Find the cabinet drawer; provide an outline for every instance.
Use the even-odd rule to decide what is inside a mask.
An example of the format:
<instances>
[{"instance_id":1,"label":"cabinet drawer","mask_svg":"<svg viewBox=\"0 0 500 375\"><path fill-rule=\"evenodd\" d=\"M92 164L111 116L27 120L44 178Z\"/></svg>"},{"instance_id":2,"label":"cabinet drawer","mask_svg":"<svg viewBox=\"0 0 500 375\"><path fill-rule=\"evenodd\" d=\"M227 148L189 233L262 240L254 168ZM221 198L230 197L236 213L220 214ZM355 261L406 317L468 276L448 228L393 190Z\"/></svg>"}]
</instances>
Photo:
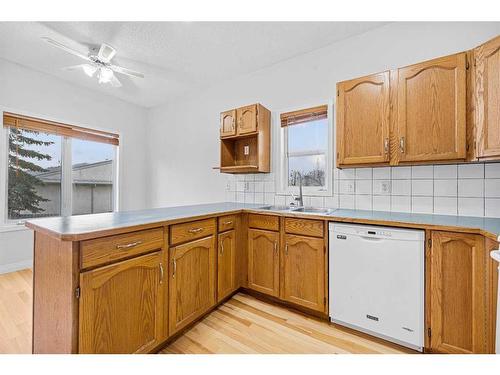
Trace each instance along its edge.
<instances>
[{"instance_id":1,"label":"cabinet drawer","mask_svg":"<svg viewBox=\"0 0 500 375\"><path fill-rule=\"evenodd\" d=\"M216 226L215 219L208 219L204 220L200 220L186 223L171 225L171 235L170 237L171 245L180 244L178 243L186 242L191 240L205 237L215 233Z\"/></svg>"},{"instance_id":2,"label":"cabinet drawer","mask_svg":"<svg viewBox=\"0 0 500 375\"><path fill-rule=\"evenodd\" d=\"M286 233L317 237L324 237L324 225L323 221L317 220L301 219L289 218L285 218L285 231Z\"/></svg>"},{"instance_id":3,"label":"cabinet drawer","mask_svg":"<svg viewBox=\"0 0 500 375\"><path fill-rule=\"evenodd\" d=\"M81 250L82 268L87 268L116 261L122 259L141 254L155 250L161 249L164 243L163 227L155 229L140 231L113 236L83 241L81 243Z\"/></svg>"},{"instance_id":4,"label":"cabinet drawer","mask_svg":"<svg viewBox=\"0 0 500 375\"><path fill-rule=\"evenodd\" d=\"M266 215L256 214L249 214L248 225L251 228L263 229L267 230L278 231L279 229L279 217L277 216Z\"/></svg>"},{"instance_id":5,"label":"cabinet drawer","mask_svg":"<svg viewBox=\"0 0 500 375\"><path fill-rule=\"evenodd\" d=\"M221 232L236 228L235 227L236 221L236 215L226 215L228 216L223 216L218 218L218 231Z\"/></svg>"}]
</instances>

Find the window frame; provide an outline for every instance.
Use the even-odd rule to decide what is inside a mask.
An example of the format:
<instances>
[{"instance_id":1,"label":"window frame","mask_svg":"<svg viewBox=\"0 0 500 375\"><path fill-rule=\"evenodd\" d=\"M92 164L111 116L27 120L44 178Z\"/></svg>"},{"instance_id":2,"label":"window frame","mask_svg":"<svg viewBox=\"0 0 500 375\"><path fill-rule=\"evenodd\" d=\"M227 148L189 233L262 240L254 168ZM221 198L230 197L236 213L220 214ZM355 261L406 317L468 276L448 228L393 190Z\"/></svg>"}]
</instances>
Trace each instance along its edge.
<instances>
[{"instance_id":1,"label":"window frame","mask_svg":"<svg viewBox=\"0 0 500 375\"><path fill-rule=\"evenodd\" d=\"M63 121L38 114L33 114L23 110L14 110L3 107L0 107L0 111L2 122L0 129L0 138L3 139L4 147L0 156L0 175L4 177L4 182L0 187L0 203L3 199L3 203L0 206L0 232L4 230L16 230L27 229L23 226L28 219L18 220L8 218L8 170L9 128L3 127L3 117L4 113L21 113L26 116L62 123L72 123L69 121ZM72 198L73 190L72 167L72 137L60 135L61 139L61 217L72 215ZM120 145L116 145L114 149L113 177L112 181L113 185L112 192L112 213L119 210L120 193L119 174L119 151ZM109 132L109 130L103 129L97 127L83 126L86 128L100 131ZM112 131L117 134L120 140L122 139L121 133L117 131Z\"/></svg>"},{"instance_id":2,"label":"window frame","mask_svg":"<svg viewBox=\"0 0 500 375\"><path fill-rule=\"evenodd\" d=\"M278 157L277 164L276 195L297 195L300 189L296 186L288 186L288 127L281 127L281 121L278 114L275 119L276 139L278 139L277 152ZM327 106L327 138L328 136L327 148L325 152L325 187L303 186L303 196L331 196L333 193L333 155L334 151L333 134L333 105L329 103ZM284 113L297 110L297 108L289 110L283 110L278 113ZM311 108L316 106L312 105L304 108Z\"/></svg>"}]
</instances>

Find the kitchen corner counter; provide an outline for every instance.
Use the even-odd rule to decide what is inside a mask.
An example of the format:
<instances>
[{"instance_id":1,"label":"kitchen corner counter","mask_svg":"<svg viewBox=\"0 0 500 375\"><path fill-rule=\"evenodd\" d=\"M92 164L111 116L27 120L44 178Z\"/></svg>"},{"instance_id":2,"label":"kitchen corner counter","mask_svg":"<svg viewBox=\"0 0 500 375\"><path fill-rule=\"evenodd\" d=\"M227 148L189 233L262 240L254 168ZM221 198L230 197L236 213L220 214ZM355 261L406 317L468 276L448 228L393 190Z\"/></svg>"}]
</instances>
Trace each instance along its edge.
<instances>
[{"instance_id":1,"label":"kitchen corner counter","mask_svg":"<svg viewBox=\"0 0 500 375\"><path fill-rule=\"evenodd\" d=\"M62 217L45 218L29 220L26 224L29 228L39 231L61 240L74 241L99 237L137 229L146 229L166 224L170 224L213 216L218 216L246 211L255 213L326 220L332 221L414 228L455 231L481 234L495 241L500 241L500 218L491 218L391 212L344 209L337 209L328 214L316 214L265 209L266 205L226 202L220 203L194 205L108 213Z\"/></svg>"}]
</instances>

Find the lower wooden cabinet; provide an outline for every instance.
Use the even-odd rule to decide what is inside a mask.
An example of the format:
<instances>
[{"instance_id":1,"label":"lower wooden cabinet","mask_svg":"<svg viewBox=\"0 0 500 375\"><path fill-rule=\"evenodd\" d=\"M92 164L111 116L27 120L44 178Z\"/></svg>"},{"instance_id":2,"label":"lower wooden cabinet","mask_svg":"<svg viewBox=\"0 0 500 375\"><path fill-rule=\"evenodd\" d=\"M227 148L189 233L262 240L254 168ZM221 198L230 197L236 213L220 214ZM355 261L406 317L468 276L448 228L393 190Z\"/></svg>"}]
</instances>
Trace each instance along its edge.
<instances>
[{"instance_id":1,"label":"lower wooden cabinet","mask_svg":"<svg viewBox=\"0 0 500 375\"><path fill-rule=\"evenodd\" d=\"M79 353L147 353L166 338L162 337L163 327L163 304L164 286L167 281L163 271L161 252L155 252L89 271L80 274L80 286L81 294L79 306Z\"/></svg>"},{"instance_id":2,"label":"lower wooden cabinet","mask_svg":"<svg viewBox=\"0 0 500 375\"><path fill-rule=\"evenodd\" d=\"M286 233L283 256L282 278L283 282L282 293L282 298L287 301L321 312L325 311L326 307L325 274L325 244L323 238L314 238L310 237L287 234Z\"/></svg>"},{"instance_id":3,"label":"lower wooden cabinet","mask_svg":"<svg viewBox=\"0 0 500 375\"><path fill-rule=\"evenodd\" d=\"M203 314L215 304L215 283L216 259L215 236L213 235L202 239L192 241L185 244L179 245L170 249L169 292L169 334L172 335Z\"/></svg>"},{"instance_id":4,"label":"lower wooden cabinet","mask_svg":"<svg viewBox=\"0 0 500 375\"><path fill-rule=\"evenodd\" d=\"M273 296L279 296L279 232L275 232L257 229L248 229L248 288Z\"/></svg>"},{"instance_id":5,"label":"lower wooden cabinet","mask_svg":"<svg viewBox=\"0 0 500 375\"><path fill-rule=\"evenodd\" d=\"M217 297L219 302L221 301L237 289L236 280L236 239L235 230L231 230L229 231L218 235L218 244L217 267Z\"/></svg>"},{"instance_id":6,"label":"lower wooden cabinet","mask_svg":"<svg viewBox=\"0 0 500 375\"><path fill-rule=\"evenodd\" d=\"M491 348L489 332L490 321L488 307L488 274L489 254L485 249L483 236L477 235L449 232L433 231L430 264L431 273L430 282L430 305L426 306L430 309L430 351L442 353L487 353Z\"/></svg>"}]
</instances>

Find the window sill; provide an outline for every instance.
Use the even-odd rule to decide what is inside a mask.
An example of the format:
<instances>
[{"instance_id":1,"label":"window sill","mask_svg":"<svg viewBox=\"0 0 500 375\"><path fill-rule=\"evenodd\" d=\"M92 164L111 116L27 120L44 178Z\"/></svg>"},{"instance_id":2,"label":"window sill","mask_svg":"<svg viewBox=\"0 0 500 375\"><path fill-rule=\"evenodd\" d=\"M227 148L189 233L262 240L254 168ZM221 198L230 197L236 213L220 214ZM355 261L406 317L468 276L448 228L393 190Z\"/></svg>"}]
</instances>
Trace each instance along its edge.
<instances>
[{"instance_id":1,"label":"window sill","mask_svg":"<svg viewBox=\"0 0 500 375\"><path fill-rule=\"evenodd\" d=\"M21 231L26 231L30 230L30 229L23 225L13 224L2 224L4 225L0 225L0 233L14 232Z\"/></svg>"}]
</instances>

